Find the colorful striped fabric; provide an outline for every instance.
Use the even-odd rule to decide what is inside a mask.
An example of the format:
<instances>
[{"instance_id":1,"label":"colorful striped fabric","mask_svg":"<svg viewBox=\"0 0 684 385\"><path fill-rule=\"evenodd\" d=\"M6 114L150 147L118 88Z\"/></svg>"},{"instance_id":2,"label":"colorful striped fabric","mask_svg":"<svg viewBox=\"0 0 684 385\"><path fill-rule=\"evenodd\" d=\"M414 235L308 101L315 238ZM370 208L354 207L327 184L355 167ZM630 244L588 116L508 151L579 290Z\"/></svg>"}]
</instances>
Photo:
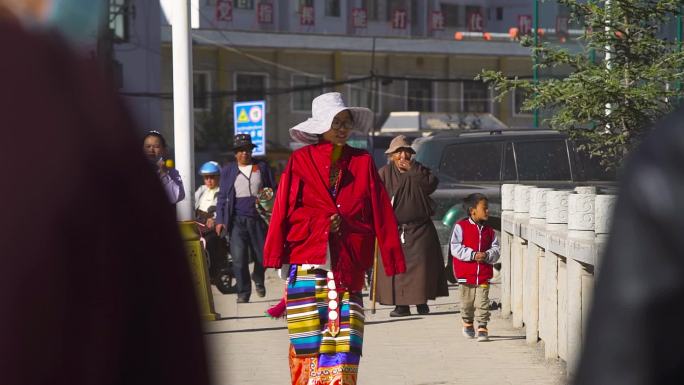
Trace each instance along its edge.
<instances>
[{"instance_id":1,"label":"colorful striped fabric","mask_svg":"<svg viewBox=\"0 0 684 385\"><path fill-rule=\"evenodd\" d=\"M316 354L355 353L360 355L362 351L364 320L364 314L361 293L355 293L343 292L340 305L340 332L334 338L326 328L328 317L326 272L320 269L308 270L293 266L297 273L292 275L287 287L287 322L290 341L295 350L297 356Z\"/></svg>"}]
</instances>

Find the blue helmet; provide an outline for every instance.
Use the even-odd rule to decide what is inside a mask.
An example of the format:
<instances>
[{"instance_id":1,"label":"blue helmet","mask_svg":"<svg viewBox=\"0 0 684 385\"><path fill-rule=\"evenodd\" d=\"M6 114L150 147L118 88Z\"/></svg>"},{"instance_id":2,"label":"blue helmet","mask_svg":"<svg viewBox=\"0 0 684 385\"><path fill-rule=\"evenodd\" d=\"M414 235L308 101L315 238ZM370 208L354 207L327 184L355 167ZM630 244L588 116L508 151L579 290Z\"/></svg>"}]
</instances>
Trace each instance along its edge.
<instances>
[{"instance_id":1,"label":"blue helmet","mask_svg":"<svg viewBox=\"0 0 684 385\"><path fill-rule=\"evenodd\" d=\"M201 166L199 173L202 175L219 175L220 173L220 167L218 163L214 161L210 161L205 163Z\"/></svg>"}]
</instances>

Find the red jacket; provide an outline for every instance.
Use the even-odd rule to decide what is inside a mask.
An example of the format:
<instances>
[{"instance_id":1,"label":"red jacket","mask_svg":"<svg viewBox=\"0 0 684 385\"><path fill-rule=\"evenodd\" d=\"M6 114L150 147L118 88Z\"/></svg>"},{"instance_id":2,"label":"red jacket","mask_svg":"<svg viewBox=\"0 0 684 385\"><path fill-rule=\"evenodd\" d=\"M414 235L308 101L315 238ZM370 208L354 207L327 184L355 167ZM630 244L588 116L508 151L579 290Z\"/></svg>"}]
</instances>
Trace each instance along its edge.
<instances>
[{"instance_id":1,"label":"red jacket","mask_svg":"<svg viewBox=\"0 0 684 385\"><path fill-rule=\"evenodd\" d=\"M335 200L328 190L332 148L332 143L325 142L318 144L306 146L292 153L286 168L281 177L275 201L264 250L264 267L279 268L283 263L296 264L325 264L328 240L330 244L332 270L340 284L353 291L359 291L363 288L364 272L373 265L374 240L377 235L379 249L386 274L391 275L405 272L406 267L399 239L396 220L386 191L378 175L371 157L366 151L345 146L339 162L342 175L338 194ZM329 235L330 217L337 212L342 219L339 234Z\"/></svg>"},{"instance_id":2,"label":"red jacket","mask_svg":"<svg viewBox=\"0 0 684 385\"><path fill-rule=\"evenodd\" d=\"M487 225L478 225L468 218L460 221L455 225L451 240L451 245L450 250L453 257L453 264L454 274L457 278L459 283L465 283L473 285L487 284L493 276L493 264L499 259L499 247L497 238L493 228ZM478 262L473 260L475 252L486 252L488 259L484 262Z\"/></svg>"}]
</instances>

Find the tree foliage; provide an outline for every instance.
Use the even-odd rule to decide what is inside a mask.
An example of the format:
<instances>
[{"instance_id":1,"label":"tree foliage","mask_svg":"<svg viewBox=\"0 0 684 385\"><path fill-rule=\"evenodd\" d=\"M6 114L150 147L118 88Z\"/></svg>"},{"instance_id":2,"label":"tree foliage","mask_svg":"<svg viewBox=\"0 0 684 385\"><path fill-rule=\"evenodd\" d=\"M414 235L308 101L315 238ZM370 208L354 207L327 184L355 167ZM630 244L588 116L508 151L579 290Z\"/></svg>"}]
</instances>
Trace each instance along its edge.
<instances>
[{"instance_id":1,"label":"tree foliage","mask_svg":"<svg viewBox=\"0 0 684 385\"><path fill-rule=\"evenodd\" d=\"M497 71L483 71L478 78L491 83L498 92L498 100L518 87L529 96L523 104L523 110L530 111L538 110L549 117L545 120L552 128L566 132L590 154L599 157L603 166L610 170L616 168L627 153L639 143L655 121L672 110L677 103L684 74L684 63L679 41L665 38L662 30L668 23L672 23L684 4L684 0L556 0L570 10L570 19L585 30L578 39L582 49L573 52L545 41L536 46L530 36L522 38L522 44L532 49L538 69L558 68L569 69L567 77L535 80L515 78L511 79Z\"/></svg>"}]
</instances>

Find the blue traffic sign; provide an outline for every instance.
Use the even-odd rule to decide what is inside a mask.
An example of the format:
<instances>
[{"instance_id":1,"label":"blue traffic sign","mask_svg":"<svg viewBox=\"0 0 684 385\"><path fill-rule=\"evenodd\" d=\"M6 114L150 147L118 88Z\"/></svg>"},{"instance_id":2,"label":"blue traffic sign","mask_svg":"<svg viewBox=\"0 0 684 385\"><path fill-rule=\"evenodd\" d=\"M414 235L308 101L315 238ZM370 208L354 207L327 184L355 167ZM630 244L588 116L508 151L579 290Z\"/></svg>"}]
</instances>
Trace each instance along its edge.
<instances>
[{"instance_id":1,"label":"blue traffic sign","mask_svg":"<svg viewBox=\"0 0 684 385\"><path fill-rule=\"evenodd\" d=\"M253 155L263 156L266 152L265 143L266 145L265 132L265 101L235 102L233 107L234 125L234 130L235 134L249 134L253 142L256 146L253 151Z\"/></svg>"}]
</instances>

